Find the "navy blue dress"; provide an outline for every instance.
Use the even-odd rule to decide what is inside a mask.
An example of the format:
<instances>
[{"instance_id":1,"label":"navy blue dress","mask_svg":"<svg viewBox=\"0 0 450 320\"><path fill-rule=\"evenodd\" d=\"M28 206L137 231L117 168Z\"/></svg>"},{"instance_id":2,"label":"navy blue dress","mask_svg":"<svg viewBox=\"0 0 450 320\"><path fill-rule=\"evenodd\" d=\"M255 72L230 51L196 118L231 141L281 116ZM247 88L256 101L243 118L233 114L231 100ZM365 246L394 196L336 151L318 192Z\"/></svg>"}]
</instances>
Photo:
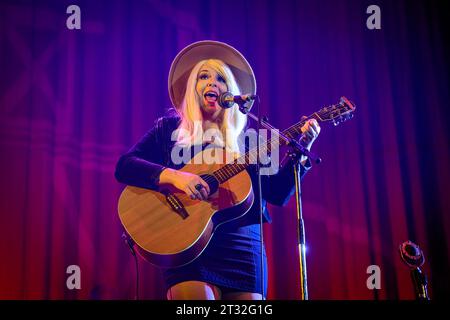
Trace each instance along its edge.
<instances>
[{"instance_id":1,"label":"navy blue dress","mask_svg":"<svg viewBox=\"0 0 450 320\"><path fill-rule=\"evenodd\" d=\"M220 288L223 293L237 291L245 292L262 293L261 282L261 277L264 276L264 295L267 290L267 261L264 249L261 254L259 215L259 200L257 188L257 175L255 167L250 166L247 170L251 178L254 191L255 199L251 208L243 217L221 225L217 228L208 246L199 257L192 262L182 267L162 269L167 289L180 282L195 280L210 283ZM171 140L171 134L178 126L180 118L176 116L169 116L158 119L155 126L135 145L125 154L118 161L115 174L117 180L122 183L148 189L157 189L160 172L167 167L179 169L171 160L171 150L174 144ZM276 175L262 176L263 208L263 222L271 222L270 216L267 210L266 202L276 205L284 206L295 190L292 162L288 161L280 169ZM302 178L311 165L301 166ZM261 267L261 255L263 262L264 275Z\"/></svg>"}]
</instances>

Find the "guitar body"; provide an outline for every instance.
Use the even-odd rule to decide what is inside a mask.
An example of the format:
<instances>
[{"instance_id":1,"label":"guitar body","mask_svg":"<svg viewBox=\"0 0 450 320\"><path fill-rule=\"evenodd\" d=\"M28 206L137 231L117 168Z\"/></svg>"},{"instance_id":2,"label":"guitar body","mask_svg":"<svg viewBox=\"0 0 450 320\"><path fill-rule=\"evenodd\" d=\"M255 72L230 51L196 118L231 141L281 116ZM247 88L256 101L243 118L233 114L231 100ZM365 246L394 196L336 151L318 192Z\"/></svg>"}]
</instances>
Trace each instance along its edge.
<instances>
[{"instance_id":1,"label":"guitar body","mask_svg":"<svg viewBox=\"0 0 450 320\"><path fill-rule=\"evenodd\" d=\"M138 251L142 257L151 263L163 267L174 267L186 264L198 257L206 247L218 225L241 217L248 211L253 203L254 198L251 181L249 174L245 170L219 185L217 191L211 194L206 201L193 200L183 192L171 186L160 186L161 192L131 186L127 186L120 196L118 208L120 219L125 230L135 243ZM187 164L179 170L199 175L210 174L221 168L224 164L207 164L212 156L217 158L217 154L210 155L215 152L223 153L223 149L207 149L207 151L200 152ZM183 215L173 208L173 197L176 197L177 204L181 204L183 208ZM171 197L172 205L167 197L169 193Z\"/></svg>"}]
</instances>

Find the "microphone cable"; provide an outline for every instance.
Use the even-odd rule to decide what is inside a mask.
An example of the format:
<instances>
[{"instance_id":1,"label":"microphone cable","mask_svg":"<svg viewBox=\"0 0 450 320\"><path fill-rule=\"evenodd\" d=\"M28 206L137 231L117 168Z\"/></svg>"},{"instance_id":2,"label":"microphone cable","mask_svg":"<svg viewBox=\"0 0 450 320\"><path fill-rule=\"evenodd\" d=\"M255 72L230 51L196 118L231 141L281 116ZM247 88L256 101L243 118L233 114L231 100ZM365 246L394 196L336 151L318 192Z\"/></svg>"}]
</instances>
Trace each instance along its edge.
<instances>
[{"instance_id":1,"label":"microphone cable","mask_svg":"<svg viewBox=\"0 0 450 320\"><path fill-rule=\"evenodd\" d=\"M259 204L259 216L260 238L260 252L261 256L260 260L261 274L261 280L260 278L262 300L266 300L264 289L265 287L265 278L264 255L264 245L263 222L263 213L262 186L261 175L260 170L261 172L260 157L260 130L262 127L261 123L262 119L261 120L260 100L258 95L257 97L257 111L258 115L257 138L257 168L258 182Z\"/></svg>"},{"instance_id":2,"label":"microphone cable","mask_svg":"<svg viewBox=\"0 0 450 320\"><path fill-rule=\"evenodd\" d=\"M135 264L135 272L136 278L135 291L135 295L134 300L139 300L139 274L138 261L136 253L134 247L134 243L132 239L124 232L122 234L122 239L127 245L130 250L130 251L134 258Z\"/></svg>"}]
</instances>

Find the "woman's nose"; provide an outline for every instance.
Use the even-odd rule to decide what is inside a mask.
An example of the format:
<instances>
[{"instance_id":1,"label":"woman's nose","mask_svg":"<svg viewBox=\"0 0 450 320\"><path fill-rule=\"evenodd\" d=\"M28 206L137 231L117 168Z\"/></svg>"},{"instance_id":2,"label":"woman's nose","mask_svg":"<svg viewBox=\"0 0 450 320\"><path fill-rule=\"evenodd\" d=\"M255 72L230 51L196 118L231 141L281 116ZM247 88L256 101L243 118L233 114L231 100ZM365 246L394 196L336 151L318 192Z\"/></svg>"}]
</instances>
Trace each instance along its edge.
<instances>
[{"instance_id":1,"label":"woman's nose","mask_svg":"<svg viewBox=\"0 0 450 320\"><path fill-rule=\"evenodd\" d=\"M212 86L217 87L216 83L215 82L211 82L206 85L209 87L214 87Z\"/></svg>"}]
</instances>

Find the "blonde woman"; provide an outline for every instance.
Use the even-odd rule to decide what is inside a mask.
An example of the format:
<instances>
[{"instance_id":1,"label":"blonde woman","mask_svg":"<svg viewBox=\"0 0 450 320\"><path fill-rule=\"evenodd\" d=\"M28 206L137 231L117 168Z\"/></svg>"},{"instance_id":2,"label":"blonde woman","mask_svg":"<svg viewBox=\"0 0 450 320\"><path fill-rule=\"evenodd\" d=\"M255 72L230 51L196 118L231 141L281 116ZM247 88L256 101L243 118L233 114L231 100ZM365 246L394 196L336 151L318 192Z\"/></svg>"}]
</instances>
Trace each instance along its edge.
<instances>
[{"instance_id":1,"label":"blonde woman","mask_svg":"<svg viewBox=\"0 0 450 320\"><path fill-rule=\"evenodd\" d=\"M228 109L221 108L218 103L218 97L226 91L235 94L256 94L256 82L252 69L242 54L229 45L214 41L202 41L191 44L179 53L172 64L169 76L169 93L175 112L159 119L154 127L128 152L119 159L116 169L116 177L118 181L130 185L157 190L160 185L170 184L189 195L192 199L205 200L210 196L210 187L199 175L178 171L184 164L182 160L192 158L179 155L184 152L193 156L196 150L202 150L212 144L224 148L230 153L237 154L242 151L238 143L238 137L246 127L246 117L235 106ZM166 285L168 299L192 299L259 300L267 289L267 264L265 252L261 252L257 184L257 174L253 167L249 167L248 171L252 181L255 197L252 207L243 217L226 223L217 228L209 244L199 257L183 267L164 269L163 274ZM270 222L270 217L266 207L266 202L282 206L288 201L294 190L293 167L289 160L276 175L262 177L264 215L264 222ZM318 122L310 121L303 128L303 141L309 150L320 132ZM300 171L302 176L306 173L309 163L304 161ZM261 277L264 277L265 288L261 288ZM261 257L264 265L261 269Z\"/></svg>"}]
</instances>

